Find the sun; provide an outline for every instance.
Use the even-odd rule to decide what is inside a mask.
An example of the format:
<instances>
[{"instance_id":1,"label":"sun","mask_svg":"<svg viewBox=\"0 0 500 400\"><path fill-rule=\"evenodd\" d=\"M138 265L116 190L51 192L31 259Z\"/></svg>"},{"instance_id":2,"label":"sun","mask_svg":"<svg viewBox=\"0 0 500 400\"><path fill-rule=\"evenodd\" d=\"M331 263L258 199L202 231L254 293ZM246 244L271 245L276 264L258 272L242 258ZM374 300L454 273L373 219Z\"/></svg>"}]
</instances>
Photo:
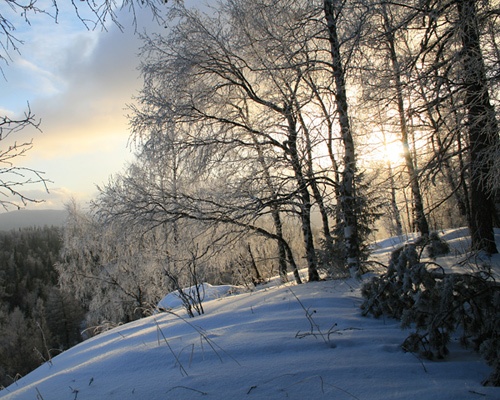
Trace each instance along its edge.
<instances>
[{"instance_id":1,"label":"sun","mask_svg":"<svg viewBox=\"0 0 500 400\"><path fill-rule=\"evenodd\" d=\"M384 132L376 128L366 139L367 139L362 148L362 150L359 154L361 162L369 164L374 163L383 163L390 164L392 166L398 166L404 163L404 150L401 141L395 135Z\"/></svg>"},{"instance_id":2,"label":"sun","mask_svg":"<svg viewBox=\"0 0 500 400\"><path fill-rule=\"evenodd\" d=\"M398 140L383 144L383 148L382 151L384 155L384 159L394 165L402 163L404 159L404 152L402 143Z\"/></svg>"}]
</instances>

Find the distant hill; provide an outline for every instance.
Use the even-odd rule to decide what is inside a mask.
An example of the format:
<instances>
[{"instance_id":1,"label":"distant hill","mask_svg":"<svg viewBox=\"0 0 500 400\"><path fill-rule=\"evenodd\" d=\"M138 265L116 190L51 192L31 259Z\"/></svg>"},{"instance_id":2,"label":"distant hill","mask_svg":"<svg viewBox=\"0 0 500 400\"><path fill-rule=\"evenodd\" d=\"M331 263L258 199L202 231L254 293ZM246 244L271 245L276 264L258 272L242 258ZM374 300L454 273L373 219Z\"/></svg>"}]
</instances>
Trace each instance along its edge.
<instances>
[{"instance_id":1,"label":"distant hill","mask_svg":"<svg viewBox=\"0 0 500 400\"><path fill-rule=\"evenodd\" d=\"M67 211L63 210L17 210L0 214L0 231L8 231L14 229L38 226L42 227L45 226L63 226L67 218Z\"/></svg>"}]
</instances>

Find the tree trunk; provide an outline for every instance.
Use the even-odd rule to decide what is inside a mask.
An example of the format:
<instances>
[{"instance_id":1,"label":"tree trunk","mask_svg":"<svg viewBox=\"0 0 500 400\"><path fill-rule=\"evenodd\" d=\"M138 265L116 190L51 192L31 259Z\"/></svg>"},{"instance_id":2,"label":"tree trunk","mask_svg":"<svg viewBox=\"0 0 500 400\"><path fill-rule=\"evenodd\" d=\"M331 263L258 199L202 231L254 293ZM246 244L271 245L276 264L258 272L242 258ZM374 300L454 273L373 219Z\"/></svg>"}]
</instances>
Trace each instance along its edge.
<instances>
[{"instance_id":1,"label":"tree trunk","mask_svg":"<svg viewBox=\"0 0 500 400\"><path fill-rule=\"evenodd\" d=\"M291 111L291 107L287 107L285 114L288 122L288 152L291 158L291 163L297 180L299 196L301 200L301 208L300 213L303 236L305 246L308 269L308 277L309 281L319 281L319 276L317 269L317 258L314 245L311 224L311 207L312 209L311 198L306 180L304 177L300 163L297 147L297 128L295 119Z\"/></svg>"},{"instance_id":2,"label":"tree trunk","mask_svg":"<svg viewBox=\"0 0 500 400\"><path fill-rule=\"evenodd\" d=\"M252 139L258 155L258 160L261 165L262 166L266 185L271 194L272 202L270 205L272 217L275 229L275 234L281 239L277 241L279 275L283 283L288 281L287 272L287 264L286 260L287 258L285 246L283 244L285 241L283 235L283 230L279 207L277 203L277 195L273 185L269 171L269 167L266 162L262 150L261 145L258 141L255 135L252 135Z\"/></svg>"},{"instance_id":3,"label":"tree trunk","mask_svg":"<svg viewBox=\"0 0 500 400\"><path fill-rule=\"evenodd\" d=\"M349 120L345 75L340 54L340 44L337 31L337 18L336 13L339 7L338 0L324 0L323 4L325 17L328 28L328 37L330 44L330 49L332 60L332 66L336 92L335 97L344 151L344 169L342 173L342 180L340 190L340 198L344 227L344 237L347 265L353 274L359 273L360 269L360 249L356 201L355 185L354 181L356 170L356 159L354 142Z\"/></svg>"},{"instance_id":4,"label":"tree trunk","mask_svg":"<svg viewBox=\"0 0 500 400\"><path fill-rule=\"evenodd\" d=\"M310 186L315 200L318 207L322 222L323 230L323 234L325 242L325 250L330 257L333 257L334 249L327 209L325 205L323 197L319 189L314 171L311 140L309 131L299 111L299 116L302 128L303 129L306 142L306 154L307 170L306 170L309 186Z\"/></svg>"},{"instance_id":5,"label":"tree trunk","mask_svg":"<svg viewBox=\"0 0 500 400\"><path fill-rule=\"evenodd\" d=\"M470 167L470 192L471 210L470 231L473 249L493 254L498 252L495 243L493 225L493 216L495 212L493 195L487 186L487 179L490 169L489 163L484 160L486 151L494 146L498 141L498 126L495 115L495 111L491 104L489 96L484 62L480 46L479 32L475 0L459 0L457 4L461 29L461 33L465 82L465 105L467 109L468 124Z\"/></svg>"},{"instance_id":6,"label":"tree trunk","mask_svg":"<svg viewBox=\"0 0 500 400\"><path fill-rule=\"evenodd\" d=\"M340 202L340 188L341 180L339 168L334 149L333 128L333 117L325 104L321 94L319 93L318 88L313 80L309 79L307 82L314 94L314 95L320 106L326 126L327 132L326 144L329 158L330 159L332 171L334 175L333 183L335 198L337 204L334 215L335 219L335 226L341 226L342 222L341 214L338 205ZM333 246L334 241L333 237L330 236L331 241Z\"/></svg>"},{"instance_id":7,"label":"tree trunk","mask_svg":"<svg viewBox=\"0 0 500 400\"><path fill-rule=\"evenodd\" d=\"M258 269L251 247L250 243L247 243L247 249L249 254L251 266L255 275L255 280L254 282L260 283L264 282L264 280L261 275L259 270Z\"/></svg>"},{"instance_id":8,"label":"tree trunk","mask_svg":"<svg viewBox=\"0 0 500 400\"><path fill-rule=\"evenodd\" d=\"M405 111L403 95L403 87L401 79L401 70L396 51L395 46L394 30L389 20L386 10L386 4L383 2L382 7L383 11L385 35L387 42L388 49L391 62L393 77L395 81L396 96L401 134L401 141L403 148L403 153L406 167L410 180L410 186L413 198L412 212L414 220L413 225L422 236L429 236L429 228L426 216L424 210L424 205L417 173L414 161L410 151L408 133L408 127L405 115Z\"/></svg>"}]
</instances>

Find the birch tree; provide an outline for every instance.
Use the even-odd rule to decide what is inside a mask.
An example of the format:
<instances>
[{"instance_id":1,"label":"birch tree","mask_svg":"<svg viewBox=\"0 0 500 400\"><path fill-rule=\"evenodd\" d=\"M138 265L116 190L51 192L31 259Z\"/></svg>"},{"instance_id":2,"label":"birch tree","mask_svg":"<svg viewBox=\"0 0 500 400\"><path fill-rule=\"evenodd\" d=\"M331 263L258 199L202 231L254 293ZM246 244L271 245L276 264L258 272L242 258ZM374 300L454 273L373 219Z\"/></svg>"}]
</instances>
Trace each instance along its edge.
<instances>
[{"instance_id":1,"label":"birch tree","mask_svg":"<svg viewBox=\"0 0 500 400\"><path fill-rule=\"evenodd\" d=\"M471 197L471 205L472 215L470 227L473 247L477 250L483 250L491 254L497 252L494 235L492 215L495 215L494 196L487 184L487 178L492 167L485 156L485 152L499 145L499 133L495 110L491 104L485 66L480 43L480 34L476 1L472 0L457 1L458 18L460 22L460 36L462 44L463 58L462 62L465 76L463 84L465 92L464 104L467 111L467 123L470 151Z\"/></svg>"},{"instance_id":2,"label":"birch tree","mask_svg":"<svg viewBox=\"0 0 500 400\"><path fill-rule=\"evenodd\" d=\"M357 197L355 185L355 178L357 170L356 163L356 156L354 140L349 114L349 107L347 99L347 87L345 71L345 57L343 57L339 32L339 19L344 11L342 1L334 0L324 0L323 4L326 23L328 31L328 38L332 63L331 67L335 85L335 97L344 153L342 179L340 190L341 211L344 221L344 235L347 264L353 273L357 273L361 270L360 255L360 242L358 220Z\"/></svg>"},{"instance_id":3,"label":"birch tree","mask_svg":"<svg viewBox=\"0 0 500 400\"><path fill-rule=\"evenodd\" d=\"M292 194L281 194L282 199L298 198L301 203L295 203L301 220L305 250L311 280L319 279L316 270L317 265L311 225L311 211L312 203L298 142L300 129L295 106L301 83L300 73L290 68L285 54L282 59L272 57L265 59L262 45L244 32L244 21L235 19L241 17L242 9L233 14L231 20L210 18L178 6L173 14L181 19L170 38L155 37L147 42L150 60L145 69L147 85L156 80L158 87L146 87L143 93L156 93L161 86L163 99L175 98L175 109L170 113L173 117L190 123L193 130L197 129L199 133L206 132L209 136L199 135L190 141L192 145L200 146L204 143L217 143L227 148L238 145L243 153L248 154L256 145L255 136L260 139L256 142L281 152L279 158L284 167L279 171L274 164L273 168L287 182L292 182L287 175L291 170L297 185ZM254 200L250 199L240 205L241 210L255 209ZM277 52L277 57L286 45L275 40L273 50ZM177 82L175 92L167 92L173 84L165 82ZM269 199L255 205L269 205ZM278 61L287 65L275 65ZM287 200L290 207L294 202Z\"/></svg>"}]
</instances>

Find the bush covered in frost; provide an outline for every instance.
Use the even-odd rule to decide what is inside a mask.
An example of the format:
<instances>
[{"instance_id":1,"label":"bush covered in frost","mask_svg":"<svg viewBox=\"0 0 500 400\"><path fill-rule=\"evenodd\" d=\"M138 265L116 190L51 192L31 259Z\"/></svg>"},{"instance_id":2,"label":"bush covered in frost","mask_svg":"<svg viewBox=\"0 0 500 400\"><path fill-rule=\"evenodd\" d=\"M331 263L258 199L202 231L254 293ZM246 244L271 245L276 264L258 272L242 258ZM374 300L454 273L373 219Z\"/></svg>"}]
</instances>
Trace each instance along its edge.
<instances>
[{"instance_id":1,"label":"bush covered in frost","mask_svg":"<svg viewBox=\"0 0 500 400\"><path fill-rule=\"evenodd\" d=\"M420 245L424 247L427 252L428 257L434 260L439 256L443 256L449 253L450 249L449 244L438 235L437 232L431 232L428 238L422 239Z\"/></svg>"},{"instance_id":2,"label":"bush covered in frost","mask_svg":"<svg viewBox=\"0 0 500 400\"><path fill-rule=\"evenodd\" d=\"M467 274L455 273L446 273L438 264L422 262L420 258L421 250L417 244L407 244L392 253L387 272L365 284L362 289L364 301L361 307L364 315L371 314L377 317L384 315L400 319L403 327L414 329L402 345L406 351L417 352L430 359L443 358L448 354L448 347L452 333L461 332L461 343L465 346L470 346L480 353L493 369L493 374L482 383L488 385L500 386L500 284L494 280L486 268L474 273Z\"/></svg>"}]
</instances>

